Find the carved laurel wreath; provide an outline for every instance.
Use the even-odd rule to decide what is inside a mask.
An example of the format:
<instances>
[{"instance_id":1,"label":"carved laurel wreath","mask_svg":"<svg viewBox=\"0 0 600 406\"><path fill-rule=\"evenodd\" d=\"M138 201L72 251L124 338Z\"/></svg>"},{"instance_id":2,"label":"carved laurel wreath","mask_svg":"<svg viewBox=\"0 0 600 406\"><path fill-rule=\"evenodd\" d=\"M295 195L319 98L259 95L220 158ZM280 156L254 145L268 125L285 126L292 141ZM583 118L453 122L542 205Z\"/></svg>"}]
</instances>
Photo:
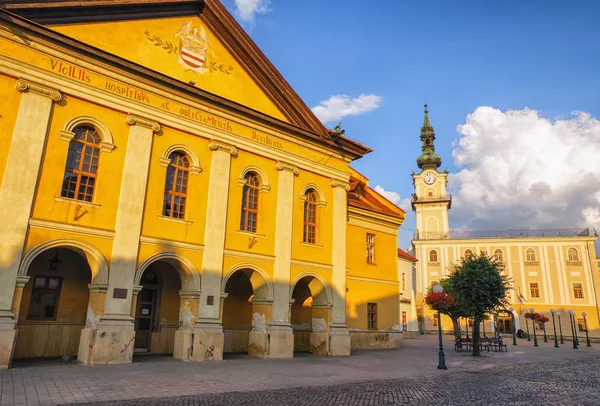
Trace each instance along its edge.
<instances>
[{"instance_id":1,"label":"carved laurel wreath","mask_svg":"<svg viewBox=\"0 0 600 406\"><path fill-rule=\"evenodd\" d=\"M159 35L152 35L149 30L146 29L144 32L148 40L154 44L154 46L159 47L166 51L167 53L177 55L178 51L178 46L173 44L171 41L162 39ZM234 69L231 65L227 67L222 63L218 63L217 61L212 61L207 59L205 65L207 69L211 72L219 72L224 73L230 75Z\"/></svg>"}]
</instances>

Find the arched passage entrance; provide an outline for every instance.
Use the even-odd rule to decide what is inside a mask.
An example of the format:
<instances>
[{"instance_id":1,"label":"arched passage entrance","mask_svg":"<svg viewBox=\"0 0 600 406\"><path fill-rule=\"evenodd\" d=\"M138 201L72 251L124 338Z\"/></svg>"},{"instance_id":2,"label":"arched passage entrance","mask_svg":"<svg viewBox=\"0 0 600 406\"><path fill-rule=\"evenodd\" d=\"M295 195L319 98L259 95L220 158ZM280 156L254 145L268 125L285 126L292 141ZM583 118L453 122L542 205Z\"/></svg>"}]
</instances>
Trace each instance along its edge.
<instances>
[{"instance_id":1,"label":"arched passage entrance","mask_svg":"<svg viewBox=\"0 0 600 406\"><path fill-rule=\"evenodd\" d=\"M292 288L291 321L294 331L294 351L309 351L314 354L325 355L330 355L329 340L329 330L331 323L331 310L332 306L331 293L325 281L318 275L307 274L299 276Z\"/></svg>"},{"instance_id":2,"label":"arched passage entrance","mask_svg":"<svg viewBox=\"0 0 600 406\"><path fill-rule=\"evenodd\" d=\"M108 267L102 254L90 244L78 240L58 239L45 242L33 248L26 254L21 263L17 285L15 290L14 311L18 316L18 333L14 357L19 358L44 357L77 356L80 362L86 363L89 346L87 341L81 343L95 327L99 317L103 314L105 294L108 286Z\"/></svg>"},{"instance_id":3,"label":"arched passage entrance","mask_svg":"<svg viewBox=\"0 0 600 406\"><path fill-rule=\"evenodd\" d=\"M200 291L200 274L192 263L178 254L169 252L162 252L152 256L142 263L138 269L135 279L134 297L132 303L131 315L134 319L136 335L134 342L134 353L174 354L178 359L183 356L176 344L178 332L188 332L192 329L198 310Z\"/></svg>"},{"instance_id":4,"label":"arched passage entrance","mask_svg":"<svg viewBox=\"0 0 600 406\"><path fill-rule=\"evenodd\" d=\"M223 280L222 287L222 323L225 336L224 347L224 353L246 353L255 357L264 358L268 356L267 322L271 320L272 298L272 287L267 278L266 274L259 268L252 265L242 264L231 269Z\"/></svg>"}]
</instances>

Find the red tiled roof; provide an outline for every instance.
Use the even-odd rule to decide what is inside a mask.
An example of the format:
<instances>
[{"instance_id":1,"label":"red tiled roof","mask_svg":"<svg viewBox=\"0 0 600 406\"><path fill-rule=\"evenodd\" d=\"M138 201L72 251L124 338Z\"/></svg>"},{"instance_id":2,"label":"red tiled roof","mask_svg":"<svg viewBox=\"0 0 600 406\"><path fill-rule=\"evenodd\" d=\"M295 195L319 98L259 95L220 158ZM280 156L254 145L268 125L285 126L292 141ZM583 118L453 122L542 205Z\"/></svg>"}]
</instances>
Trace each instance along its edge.
<instances>
[{"instance_id":1,"label":"red tiled roof","mask_svg":"<svg viewBox=\"0 0 600 406\"><path fill-rule=\"evenodd\" d=\"M418 259L399 248L398 249L398 257L400 257L409 260L413 262L418 262Z\"/></svg>"}]
</instances>

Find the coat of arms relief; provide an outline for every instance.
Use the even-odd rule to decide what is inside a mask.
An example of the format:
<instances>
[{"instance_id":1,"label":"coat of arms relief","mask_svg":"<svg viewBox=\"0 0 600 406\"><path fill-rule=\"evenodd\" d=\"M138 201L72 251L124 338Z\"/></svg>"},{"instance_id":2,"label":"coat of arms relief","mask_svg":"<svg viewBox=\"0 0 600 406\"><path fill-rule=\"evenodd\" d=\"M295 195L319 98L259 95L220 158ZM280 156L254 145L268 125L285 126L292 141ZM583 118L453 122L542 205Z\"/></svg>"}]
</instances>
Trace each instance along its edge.
<instances>
[{"instance_id":1,"label":"coat of arms relief","mask_svg":"<svg viewBox=\"0 0 600 406\"><path fill-rule=\"evenodd\" d=\"M180 27L178 32L174 34L174 41L166 40L157 35L152 35L147 28L144 33L150 42L156 46L161 48L169 54L177 56L179 64L186 68L185 71L191 71L198 75L199 74L218 72L230 75L234 69L231 65L227 67L224 64L217 61L204 27L200 26L200 29L192 26L192 20Z\"/></svg>"}]
</instances>

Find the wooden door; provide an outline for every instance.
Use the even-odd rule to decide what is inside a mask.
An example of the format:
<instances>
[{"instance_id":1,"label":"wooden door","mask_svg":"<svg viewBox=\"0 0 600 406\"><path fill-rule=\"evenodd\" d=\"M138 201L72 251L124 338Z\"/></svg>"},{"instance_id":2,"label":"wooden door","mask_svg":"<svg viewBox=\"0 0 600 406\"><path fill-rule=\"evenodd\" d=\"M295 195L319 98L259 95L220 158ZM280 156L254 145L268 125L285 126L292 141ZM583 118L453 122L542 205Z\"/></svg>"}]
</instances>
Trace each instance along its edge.
<instances>
[{"instance_id":1,"label":"wooden door","mask_svg":"<svg viewBox=\"0 0 600 406\"><path fill-rule=\"evenodd\" d=\"M139 293L138 297L135 322L135 333L136 331L134 346L135 349L141 349L148 350L150 345L150 341L152 329L156 312L157 289L144 287Z\"/></svg>"}]
</instances>

